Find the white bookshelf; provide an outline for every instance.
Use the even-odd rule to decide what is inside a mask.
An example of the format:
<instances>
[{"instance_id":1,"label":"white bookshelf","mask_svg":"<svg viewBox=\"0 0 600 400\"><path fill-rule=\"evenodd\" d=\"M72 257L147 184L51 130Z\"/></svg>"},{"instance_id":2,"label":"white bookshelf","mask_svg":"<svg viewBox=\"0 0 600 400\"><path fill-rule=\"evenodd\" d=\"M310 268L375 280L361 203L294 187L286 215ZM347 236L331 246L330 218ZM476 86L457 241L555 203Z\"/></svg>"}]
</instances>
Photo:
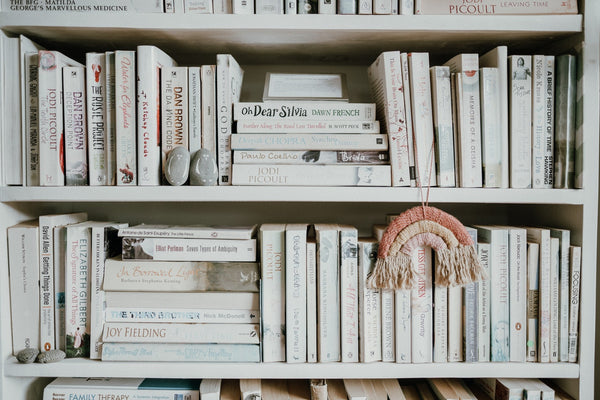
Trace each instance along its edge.
<instances>
[{"instance_id":1,"label":"white bookshelf","mask_svg":"<svg viewBox=\"0 0 600 400\"><path fill-rule=\"evenodd\" d=\"M301 64L312 70L340 70L348 73L351 94L356 93L354 101L367 100L366 68L382 50L428 51L441 62L460 52L483 52L501 44L508 44L510 52L559 54L586 40L584 89L585 181L583 190L540 190L431 188L429 200L431 204L452 213L465 223L533 224L559 226L571 229L574 242L583 246L580 356L577 364L458 363L444 364L285 364L121 363L84 360L68 360L48 365L19 365L12 356L7 255L7 245L0 246L0 399L40 399L40 389L50 378L60 376L115 377L300 378L534 377L553 378L579 399L594 399L594 384L597 229L598 213L599 90L600 6L596 1L581 1L582 16L356 16L292 15L288 16L184 15L114 15L110 14L90 15L73 13L37 14L0 12L0 29L9 34L24 34L44 44L81 58L86 51L133 47L138 44L154 44L166 50L182 63L213 63L216 52L230 52L247 71L242 96L252 97L263 84L258 78L272 63L290 71ZM6 243L6 227L44 213L88 211L90 218L137 222L233 224L272 222L341 222L357 225L361 235L368 235L372 223L384 223L386 214L400 212L421 202L421 193L415 188L231 187L98 187L54 188L0 186L0 243Z\"/></svg>"}]
</instances>

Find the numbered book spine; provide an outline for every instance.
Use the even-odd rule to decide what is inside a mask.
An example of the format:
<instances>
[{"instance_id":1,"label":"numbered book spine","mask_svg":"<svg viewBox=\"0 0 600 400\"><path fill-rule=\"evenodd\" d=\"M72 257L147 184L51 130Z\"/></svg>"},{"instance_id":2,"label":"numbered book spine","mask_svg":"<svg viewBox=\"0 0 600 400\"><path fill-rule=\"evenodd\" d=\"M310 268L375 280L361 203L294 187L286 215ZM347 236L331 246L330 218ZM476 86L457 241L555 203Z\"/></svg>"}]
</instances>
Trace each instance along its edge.
<instances>
[{"instance_id":1,"label":"numbered book spine","mask_svg":"<svg viewBox=\"0 0 600 400\"><path fill-rule=\"evenodd\" d=\"M435 134L436 160L436 172L439 187L452 187L456 186L455 176L454 153L454 140L451 93L450 72L449 67L439 66L430 68L432 95L433 113Z\"/></svg>"},{"instance_id":2,"label":"numbered book spine","mask_svg":"<svg viewBox=\"0 0 600 400\"><path fill-rule=\"evenodd\" d=\"M313 133L317 132L322 133L380 133L380 126L379 121L325 121L281 120L244 120L237 121L236 128L236 133Z\"/></svg>"},{"instance_id":3,"label":"numbered book spine","mask_svg":"<svg viewBox=\"0 0 600 400\"><path fill-rule=\"evenodd\" d=\"M260 229L262 285L261 283L262 298L262 342L263 362L275 362L286 361L286 329L285 308L286 290L285 273L286 263L285 224L263 224Z\"/></svg>"},{"instance_id":4,"label":"numbered book spine","mask_svg":"<svg viewBox=\"0 0 600 400\"><path fill-rule=\"evenodd\" d=\"M90 357L90 320L89 283L90 227L84 223L67 226L66 240L67 246L66 253L67 259L65 277L65 289L66 343L65 350L67 358Z\"/></svg>"},{"instance_id":5,"label":"numbered book spine","mask_svg":"<svg viewBox=\"0 0 600 400\"><path fill-rule=\"evenodd\" d=\"M232 185L231 156L232 113L233 103L239 104L243 76L244 72L234 58L228 54L218 54L216 66L216 94L217 116L217 151L219 175L219 185ZM257 3L257 13L260 13L258 5Z\"/></svg>"},{"instance_id":6,"label":"numbered book spine","mask_svg":"<svg viewBox=\"0 0 600 400\"><path fill-rule=\"evenodd\" d=\"M545 56L545 71L546 73L544 85L545 91L545 110L546 112L544 120L545 124L544 149L544 187L552 188L554 183L554 110L555 82L555 56Z\"/></svg>"},{"instance_id":7,"label":"numbered book spine","mask_svg":"<svg viewBox=\"0 0 600 400\"><path fill-rule=\"evenodd\" d=\"M490 362L490 278L489 278L478 282L479 289L477 302L478 308L478 342L478 362ZM479 242L477 245L480 263L485 272L487 277L490 277L490 244Z\"/></svg>"},{"instance_id":8,"label":"numbered book spine","mask_svg":"<svg viewBox=\"0 0 600 400\"><path fill-rule=\"evenodd\" d=\"M569 362L577 362L578 356L578 343L579 321L580 288L581 270L581 247L577 246L570 246L570 297L569 320Z\"/></svg>"},{"instance_id":9,"label":"numbered book spine","mask_svg":"<svg viewBox=\"0 0 600 400\"><path fill-rule=\"evenodd\" d=\"M38 221L31 221L8 228L7 232L8 242L8 262L10 281L10 298L13 353L15 355L22 350L28 348L38 348L40 341L40 322L39 318L40 304L40 289L38 283L40 273L39 256Z\"/></svg>"},{"instance_id":10,"label":"numbered book spine","mask_svg":"<svg viewBox=\"0 0 600 400\"><path fill-rule=\"evenodd\" d=\"M437 363L444 363L448 362L448 288L437 285L434 288L434 348L433 361ZM398 297L398 291L396 295Z\"/></svg>"},{"instance_id":11,"label":"numbered book spine","mask_svg":"<svg viewBox=\"0 0 600 400\"><path fill-rule=\"evenodd\" d=\"M188 67L188 109L189 131L189 147L190 155L192 155L202 147L201 138L202 122L201 81L201 67Z\"/></svg>"},{"instance_id":12,"label":"numbered book spine","mask_svg":"<svg viewBox=\"0 0 600 400\"><path fill-rule=\"evenodd\" d=\"M235 150L307 150L318 151L322 150L381 151L388 149L388 136L380 134L367 134L363 135L349 134L326 134L322 133L310 134L289 134L236 134L230 135L231 139L231 148Z\"/></svg>"},{"instance_id":13,"label":"numbered book spine","mask_svg":"<svg viewBox=\"0 0 600 400\"><path fill-rule=\"evenodd\" d=\"M193 324L171 323L166 324L158 323L106 323L103 328L102 339L104 343L208 343L259 344L259 324Z\"/></svg>"},{"instance_id":14,"label":"numbered book spine","mask_svg":"<svg viewBox=\"0 0 600 400\"><path fill-rule=\"evenodd\" d=\"M39 163L39 122L38 87L39 83L38 76L38 53L28 53L25 57L25 109L26 171L26 182L27 186L40 186Z\"/></svg>"},{"instance_id":15,"label":"numbered book spine","mask_svg":"<svg viewBox=\"0 0 600 400\"><path fill-rule=\"evenodd\" d=\"M411 182L410 187L416 187L416 174L414 140L414 134L412 118L411 92L410 85L410 79L408 59L408 53L401 53L400 56L401 61L402 77L404 92L404 100L406 120L409 162L409 170Z\"/></svg>"},{"instance_id":16,"label":"numbered book spine","mask_svg":"<svg viewBox=\"0 0 600 400\"><path fill-rule=\"evenodd\" d=\"M576 91L576 57L572 55L561 55L556 58L556 85L555 108L555 127L554 188L574 188L574 159L576 100L577 96Z\"/></svg>"},{"instance_id":17,"label":"numbered book spine","mask_svg":"<svg viewBox=\"0 0 600 400\"><path fill-rule=\"evenodd\" d=\"M419 275L417 283L417 288L412 289L412 363L431 363L433 360L433 351L432 347L433 339L433 316L432 309L433 304L432 281L432 255L430 249L423 247L418 247L413 252L413 262Z\"/></svg>"},{"instance_id":18,"label":"numbered book spine","mask_svg":"<svg viewBox=\"0 0 600 400\"><path fill-rule=\"evenodd\" d=\"M337 362L341 360L340 351L340 321L339 314L340 310L339 267L339 234L336 225L315 224L317 246L318 318L318 362Z\"/></svg>"},{"instance_id":19,"label":"numbered book spine","mask_svg":"<svg viewBox=\"0 0 600 400\"><path fill-rule=\"evenodd\" d=\"M191 344L169 343L107 343L103 345L102 354L102 361L150 361L169 362L173 361L184 362L260 362L260 349L259 345L251 344Z\"/></svg>"},{"instance_id":20,"label":"numbered book spine","mask_svg":"<svg viewBox=\"0 0 600 400\"><path fill-rule=\"evenodd\" d=\"M509 291L510 317L510 361L515 362L526 362L527 334L526 330L527 318L527 286L526 229L518 228L509 228L509 273L510 287Z\"/></svg>"},{"instance_id":21,"label":"numbered book spine","mask_svg":"<svg viewBox=\"0 0 600 400\"><path fill-rule=\"evenodd\" d=\"M410 186L410 177L408 147L408 142L404 104L404 90L401 67L400 53L396 51L382 53L368 69L368 75L372 92L376 102L378 115L383 116L384 130L388 136L390 158L392 170L392 186Z\"/></svg>"},{"instance_id":22,"label":"numbered book spine","mask_svg":"<svg viewBox=\"0 0 600 400\"><path fill-rule=\"evenodd\" d=\"M340 311L341 337L341 362L359 362L359 335L358 326L359 322L358 311L358 261L357 248L358 232L356 228L340 224L339 229L340 269L340 303L341 307Z\"/></svg>"},{"instance_id":23,"label":"numbered book spine","mask_svg":"<svg viewBox=\"0 0 600 400\"><path fill-rule=\"evenodd\" d=\"M201 83L202 127L202 132L201 136L202 148L206 149L211 152L214 160L217 161L216 140L216 65L203 65L201 68Z\"/></svg>"},{"instance_id":24,"label":"numbered book spine","mask_svg":"<svg viewBox=\"0 0 600 400\"><path fill-rule=\"evenodd\" d=\"M508 57L509 71L510 136L510 164L511 168L510 172L511 188L527 188L531 187L532 175L531 171L532 161L532 134L531 130L532 124L532 74L531 70L532 64L531 56L512 56Z\"/></svg>"},{"instance_id":25,"label":"numbered book spine","mask_svg":"<svg viewBox=\"0 0 600 400\"><path fill-rule=\"evenodd\" d=\"M435 162L433 116L432 109L431 92L429 70L429 53L410 53L408 56L410 75L410 83L412 98L412 108L413 128L415 133L414 138L415 157L417 176L417 184L424 186L437 186L437 181L435 173L436 167Z\"/></svg>"},{"instance_id":26,"label":"numbered book spine","mask_svg":"<svg viewBox=\"0 0 600 400\"><path fill-rule=\"evenodd\" d=\"M465 321L463 321L463 287L448 287L448 306L448 362L460 362L464 360L464 352L463 329Z\"/></svg>"},{"instance_id":27,"label":"numbered book spine","mask_svg":"<svg viewBox=\"0 0 600 400\"><path fill-rule=\"evenodd\" d=\"M135 107L136 91L136 54L132 51L115 51L115 101L116 123L116 165L117 185L138 185L138 168L137 161L139 158L136 152L145 148L146 144L143 143L136 147L136 111ZM140 119L139 124L146 117L139 113ZM146 101L138 99L138 106Z\"/></svg>"},{"instance_id":28,"label":"numbered book spine","mask_svg":"<svg viewBox=\"0 0 600 400\"><path fill-rule=\"evenodd\" d=\"M499 69L495 68L481 68L480 72L481 127L483 182L483 187L501 187L503 174L502 165L502 154L501 109L500 82Z\"/></svg>"},{"instance_id":29,"label":"numbered book spine","mask_svg":"<svg viewBox=\"0 0 600 400\"><path fill-rule=\"evenodd\" d=\"M317 362L317 283L316 260L316 243L314 238L307 239L306 252L307 262L306 266L307 274L307 285L306 296L307 300L306 307L306 331L307 336L306 340L307 344L307 361L312 363Z\"/></svg>"},{"instance_id":30,"label":"numbered book spine","mask_svg":"<svg viewBox=\"0 0 600 400\"><path fill-rule=\"evenodd\" d=\"M185 323L238 324L259 323L260 319L260 314L259 310L244 310L208 308L178 308L142 307L138 308L134 307L106 307L104 311L105 318L105 322L133 322L156 323Z\"/></svg>"},{"instance_id":31,"label":"numbered book spine","mask_svg":"<svg viewBox=\"0 0 600 400\"><path fill-rule=\"evenodd\" d=\"M300 121L342 121L346 122L355 121L375 121L376 105L373 103L344 103L320 101L302 102L238 102L233 105L233 120L260 121L266 120L273 121L283 121L287 120Z\"/></svg>"},{"instance_id":32,"label":"numbered book spine","mask_svg":"<svg viewBox=\"0 0 600 400\"><path fill-rule=\"evenodd\" d=\"M116 185L116 129L115 86L115 51L110 51L105 53L105 69L106 73L105 86L105 97L104 107L106 115L105 135L106 139L105 147L106 153L105 159L106 161L106 185Z\"/></svg>"},{"instance_id":33,"label":"numbered book spine","mask_svg":"<svg viewBox=\"0 0 600 400\"><path fill-rule=\"evenodd\" d=\"M134 72L134 77L131 81L134 95L131 99L131 105L135 107L136 91L135 79L137 75L137 125L134 116L132 128L135 133L137 128L137 175L131 184L147 185L155 186L160 184L161 169L160 164L160 117L161 113L160 102L160 71L163 67L176 66L175 61L161 50L154 46L138 46L136 51L137 57L137 71L135 62L131 64ZM121 66L117 61L116 66L118 77ZM118 162L118 172L124 166ZM132 170L135 174L135 162ZM126 178L122 172L121 179ZM117 102L117 111L120 106ZM133 144L135 150L135 138ZM135 151L132 156L136 157Z\"/></svg>"},{"instance_id":34,"label":"numbered book spine","mask_svg":"<svg viewBox=\"0 0 600 400\"><path fill-rule=\"evenodd\" d=\"M307 224L287 224L285 234L285 243L286 247L285 252L286 259L285 264L286 299L285 303L286 311L286 359L288 363L305 363L307 359L307 275L306 267L307 261L306 245L307 235Z\"/></svg>"},{"instance_id":35,"label":"numbered book spine","mask_svg":"<svg viewBox=\"0 0 600 400\"><path fill-rule=\"evenodd\" d=\"M382 337L382 362L395 362L395 319L394 321L395 314L394 307L395 305L394 290L390 289L381 289L381 307L382 319L381 323L382 331L381 333Z\"/></svg>"},{"instance_id":36,"label":"numbered book spine","mask_svg":"<svg viewBox=\"0 0 600 400\"><path fill-rule=\"evenodd\" d=\"M552 186L547 186L544 179L545 175L546 134L546 119L547 115L546 96L546 87L547 73L546 69L545 56L541 55L534 55L532 58L533 69L532 74L532 188L549 188Z\"/></svg>"},{"instance_id":37,"label":"numbered book spine","mask_svg":"<svg viewBox=\"0 0 600 400\"><path fill-rule=\"evenodd\" d=\"M88 139L89 171L89 182L90 186L103 185L107 185L106 156L106 132L108 123L106 110L107 100L107 86L106 55L103 53L86 53L86 65L87 123Z\"/></svg>"},{"instance_id":38,"label":"numbered book spine","mask_svg":"<svg viewBox=\"0 0 600 400\"><path fill-rule=\"evenodd\" d=\"M539 249L540 247L538 243L528 243L528 262L527 267L528 281L527 304L527 362L538 362L539 312Z\"/></svg>"},{"instance_id":39,"label":"numbered book spine","mask_svg":"<svg viewBox=\"0 0 600 400\"><path fill-rule=\"evenodd\" d=\"M389 164L389 153L386 151L282 151L266 151L252 150L248 151L238 150L233 151L233 160L234 164L262 164L266 163L275 164L317 164L321 165L336 164Z\"/></svg>"},{"instance_id":40,"label":"numbered book spine","mask_svg":"<svg viewBox=\"0 0 600 400\"><path fill-rule=\"evenodd\" d=\"M163 169L163 175L168 153L176 147L182 147L189 150L188 111L188 67L162 67L161 72L161 158Z\"/></svg>"},{"instance_id":41,"label":"numbered book spine","mask_svg":"<svg viewBox=\"0 0 600 400\"><path fill-rule=\"evenodd\" d=\"M358 273L359 279L358 283L359 301L359 333L360 361L365 363L379 361L382 359L381 354L382 349L381 342L381 298L379 289L373 289L366 287L366 280L370 272L374 267L376 263L378 243L373 239L361 239L358 240L359 251L358 256Z\"/></svg>"},{"instance_id":42,"label":"numbered book spine","mask_svg":"<svg viewBox=\"0 0 600 400\"><path fill-rule=\"evenodd\" d=\"M560 277L560 239L552 237L551 240L551 251L550 274L551 295L550 312L550 362L559 362L559 348L560 318L560 308L559 304L560 296L560 287L559 283Z\"/></svg>"},{"instance_id":43,"label":"numbered book spine","mask_svg":"<svg viewBox=\"0 0 600 400\"><path fill-rule=\"evenodd\" d=\"M255 165L233 164L233 185L263 186L390 186L391 174L390 167L386 165L360 166L348 165Z\"/></svg>"},{"instance_id":44,"label":"numbered book spine","mask_svg":"<svg viewBox=\"0 0 600 400\"><path fill-rule=\"evenodd\" d=\"M551 229L551 237L559 238L559 273L558 277L559 281L559 313L558 317L559 325L559 362L568 362L568 347L569 325L569 306L570 298L569 294L570 288L570 249L570 231L563 229Z\"/></svg>"},{"instance_id":45,"label":"numbered book spine","mask_svg":"<svg viewBox=\"0 0 600 400\"><path fill-rule=\"evenodd\" d=\"M66 185L71 186L88 185L87 135L85 89L85 71L84 67L63 67L63 89L65 152L65 175Z\"/></svg>"}]
</instances>

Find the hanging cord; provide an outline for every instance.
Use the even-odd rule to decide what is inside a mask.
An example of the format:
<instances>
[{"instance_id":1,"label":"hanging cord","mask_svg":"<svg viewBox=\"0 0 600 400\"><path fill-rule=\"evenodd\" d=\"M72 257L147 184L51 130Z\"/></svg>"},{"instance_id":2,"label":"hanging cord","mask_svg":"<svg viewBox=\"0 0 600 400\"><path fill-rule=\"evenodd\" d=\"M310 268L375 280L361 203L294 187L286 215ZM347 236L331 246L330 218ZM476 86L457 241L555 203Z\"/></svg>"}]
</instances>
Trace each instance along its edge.
<instances>
[{"instance_id":1,"label":"hanging cord","mask_svg":"<svg viewBox=\"0 0 600 400\"><path fill-rule=\"evenodd\" d=\"M426 219L426 210L429 205L429 199L431 184L430 186L431 179L431 175L434 165L433 163L435 151L435 135L433 135L431 147L429 153L429 157L430 163L428 171L427 182L427 191L425 197L423 195L423 188L421 180L421 176L419 168L418 153L417 149L415 147L415 165L417 185L421 199L421 203L423 212L423 218ZM413 125L412 135L413 141L413 147L416 143L415 136L415 130Z\"/></svg>"}]
</instances>

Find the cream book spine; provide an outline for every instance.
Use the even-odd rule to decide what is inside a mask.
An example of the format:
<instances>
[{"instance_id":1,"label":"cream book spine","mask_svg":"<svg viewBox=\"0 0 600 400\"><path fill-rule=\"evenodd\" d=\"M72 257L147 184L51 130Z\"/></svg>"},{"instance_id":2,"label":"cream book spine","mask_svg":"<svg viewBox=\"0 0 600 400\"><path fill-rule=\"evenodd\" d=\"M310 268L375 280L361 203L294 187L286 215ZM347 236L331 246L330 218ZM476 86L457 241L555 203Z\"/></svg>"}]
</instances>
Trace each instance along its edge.
<instances>
[{"instance_id":1,"label":"cream book spine","mask_svg":"<svg viewBox=\"0 0 600 400\"><path fill-rule=\"evenodd\" d=\"M503 145L501 131L501 103L499 69L495 68L481 68L480 71L481 130L482 152L483 182L483 187L501 187L502 183L503 169L502 151Z\"/></svg>"},{"instance_id":2,"label":"cream book spine","mask_svg":"<svg viewBox=\"0 0 600 400\"><path fill-rule=\"evenodd\" d=\"M435 285L434 290L434 338L433 351L434 349L433 360L436 363L445 363L449 361L448 352L448 321L448 288L443 286Z\"/></svg>"},{"instance_id":3,"label":"cream book spine","mask_svg":"<svg viewBox=\"0 0 600 400\"><path fill-rule=\"evenodd\" d=\"M450 72L449 67L437 66L430 68L432 95L433 113L436 145L436 169L438 184L441 187L456 187L455 170L454 140L451 87Z\"/></svg>"},{"instance_id":4,"label":"cream book spine","mask_svg":"<svg viewBox=\"0 0 600 400\"><path fill-rule=\"evenodd\" d=\"M573 363L578 361L578 345L579 323L580 286L581 274L581 247L577 246L570 246L570 296L569 319L569 362Z\"/></svg>"},{"instance_id":5,"label":"cream book spine","mask_svg":"<svg viewBox=\"0 0 600 400\"><path fill-rule=\"evenodd\" d=\"M189 151L188 96L188 67L174 67L166 66L161 69L161 134L161 163L163 167L163 177L165 172L166 161L169 153L176 147L182 147Z\"/></svg>"},{"instance_id":6,"label":"cream book spine","mask_svg":"<svg viewBox=\"0 0 600 400\"><path fill-rule=\"evenodd\" d=\"M559 311L558 315L559 327L559 362L568 362L569 311L569 306L570 298L569 294L570 286L570 231L566 229L551 229L551 237L559 239L559 272L558 276L559 282Z\"/></svg>"},{"instance_id":7,"label":"cream book spine","mask_svg":"<svg viewBox=\"0 0 600 400\"><path fill-rule=\"evenodd\" d=\"M359 251L358 255L359 297L359 331L360 361L365 363L381 361L381 298L379 289L373 289L366 287L366 280L370 272L374 267L376 261L378 244L376 240L367 238L360 238L358 241Z\"/></svg>"},{"instance_id":8,"label":"cream book spine","mask_svg":"<svg viewBox=\"0 0 600 400\"><path fill-rule=\"evenodd\" d=\"M136 110L135 105L136 93L136 53L132 51L115 51L115 91L116 133L116 165L117 185L137 185L139 181L139 169L137 152L146 148L146 144L142 141L136 147ZM137 119L138 125L146 117L139 114L141 118ZM138 98L138 106L146 100ZM140 89L141 82L137 87ZM146 109L147 113L151 111Z\"/></svg>"},{"instance_id":9,"label":"cream book spine","mask_svg":"<svg viewBox=\"0 0 600 400\"><path fill-rule=\"evenodd\" d=\"M306 315L307 345L307 362L314 363L318 361L317 354L317 286L316 255L316 242L313 237L307 239L306 248L306 254L307 262L306 266L307 274L307 285L306 296L307 300L306 309Z\"/></svg>"},{"instance_id":10,"label":"cream book spine","mask_svg":"<svg viewBox=\"0 0 600 400\"><path fill-rule=\"evenodd\" d=\"M509 274L510 288L509 292L510 316L510 362L526 362L527 336L527 250L526 229L522 228L508 228L509 234Z\"/></svg>"},{"instance_id":11,"label":"cream book spine","mask_svg":"<svg viewBox=\"0 0 600 400\"><path fill-rule=\"evenodd\" d=\"M358 295L358 232L356 228L348 225L338 225L339 235L340 275L340 317L341 339L341 362L359 362L359 338Z\"/></svg>"},{"instance_id":12,"label":"cream book spine","mask_svg":"<svg viewBox=\"0 0 600 400\"><path fill-rule=\"evenodd\" d=\"M560 341L559 337L560 329L560 251L560 240L552 236L551 241L550 281L551 289L550 318L550 362L559 362L559 349Z\"/></svg>"},{"instance_id":13,"label":"cream book spine","mask_svg":"<svg viewBox=\"0 0 600 400\"><path fill-rule=\"evenodd\" d=\"M72 67L68 66L63 68L63 100L64 122L64 132L65 182L67 186L88 186L88 136L86 120L86 108L85 67Z\"/></svg>"},{"instance_id":14,"label":"cream book spine","mask_svg":"<svg viewBox=\"0 0 600 400\"><path fill-rule=\"evenodd\" d=\"M432 310L433 306L432 275L432 250L426 247L417 247L412 254L413 262L419 275L416 288L412 289L412 363L431 363L433 360L433 314Z\"/></svg>"},{"instance_id":15,"label":"cream book spine","mask_svg":"<svg viewBox=\"0 0 600 400\"><path fill-rule=\"evenodd\" d=\"M202 109L201 94L201 67L188 67L188 105L189 141L189 147L190 155L192 155L202 147L201 138L202 122L201 113Z\"/></svg>"},{"instance_id":16,"label":"cream book spine","mask_svg":"<svg viewBox=\"0 0 600 400\"><path fill-rule=\"evenodd\" d=\"M546 102L546 83L547 75L545 59L545 55L534 55L532 58L532 106L531 106L532 120L532 188L550 188L553 186L546 185L545 180L546 128L546 115L547 111Z\"/></svg>"},{"instance_id":17,"label":"cream book spine","mask_svg":"<svg viewBox=\"0 0 600 400\"><path fill-rule=\"evenodd\" d=\"M454 287L449 287L447 291L448 295L447 305L448 311L448 362L460 362L464 360L463 348L463 288L459 286Z\"/></svg>"},{"instance_id":18,"label":"cream book spine","mask_svg":"<svg viewBox=\"0 0 600 400\"><path fill-rule=\"evenodd\" d=\"M490 272L490 245L487 243L478 242L477 246L480 263L486 274L487 278L477 283L479 287L478 296L478 362L486 362L490 361L490 292L491 288L490 281L491 277Z\"/></svg>"},{"instance_id":19,"label":"cream book spine","mask_svg":"<svg viewBox=\"0 0 600 400\"><path fill-rule=\"evenodd\" d=\"M545 81L545 119L544 158L544 187L552 188L554 183L554 113L555 81L555 56L545 56L545 70L546 74Z\"/></svg>"},{"instance_id":20,"label":"cream book spine","mask_svg":"<svg viewBox=\"0 0 600 400\"><path fill-rule=\"evenodd\" d=\"M395 347L396 353L395 357L396 363L408 363L412 362L412 317L411 290L395 290L395 302L394 307L395 317L395 323L394 327L395 335Z\"/></svg>"},{"instance_id":21,"label":"cream book spine","mask_svg":"<svg viewBox=\"0 0 600 400\"><path fill-rule=\"evenodd\" d=\"M90 186L107 185L106 157L106 130L108 124L106 108L107 100L107 95L106 91L107 85L106 57L105 53L86 53L86 79L87 115L89 182Z\"/></svg>"},{"instance_id":22,"label":"cream book spine","mask_svg":"<svg viewBox=\"0 0 600 400\"><path fill-rule=\"evenodd\" d=\"M527 353L526 362L537 362L538 360L539 315L539 254L540 245L531 241L528 245L527 280L528 284L527 301Z\"/></svg>"},{"instance_id":23,"label":"cream book spine","mask_svg":"<svg viewBox=\"0 0 600 400\"><path fill-rule=\"evenodd\" d=\"M105 128L106 136L106 142L105 146L106 154L106 173L107 177L106 184L111 186L116 184L116 110L115 106L116 102L115 94L116 90L115 83L116 76L115 65L115 51L107 51L105 54L105 69L106 73L105 82L105 102L106 124Z\"/></svg>"},{"instance_id":24,"label":"cream book spine","mask_svg":"<svg viewBox=\"0 0 600 400\"><path fill-rule=\"evenodd\" d=\"M305 363L307 359L307 257L306 249L307 243L307 224L287 224L285 230L285 277L286 287L285 291L286 329L286 359L288 363Z\"/></svg>"},{"instance_id":25,"label":"cream book spine","mask_svg":"<svg viewBox=\"0 0 600 400\"><path fill-rule=\"evenodd\" d=\"M202 112L202 133L201 135L202 147L208 150L212 155L214 160L217 160L216 129L216 65L203 65L201 68L201 88L202 92L201 96Z\"/></svg>"}]
</instances>

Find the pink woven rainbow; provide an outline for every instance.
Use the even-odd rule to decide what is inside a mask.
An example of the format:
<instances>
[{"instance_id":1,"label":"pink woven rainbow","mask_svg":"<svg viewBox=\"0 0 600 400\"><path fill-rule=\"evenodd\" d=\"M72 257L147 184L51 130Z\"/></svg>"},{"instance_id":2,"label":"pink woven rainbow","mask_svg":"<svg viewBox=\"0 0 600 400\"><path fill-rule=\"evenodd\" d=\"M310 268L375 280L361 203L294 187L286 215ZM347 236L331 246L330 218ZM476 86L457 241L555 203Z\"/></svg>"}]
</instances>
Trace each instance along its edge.
<instances>
[{"instance_id":1,"label":"pink woven rainbow","mask_svg":"<svg viewBox=\"0 0 600 400\"><path fill-rule=\"evenodd\" d=\"M453 216L437 208L426 206L418 206L405 211L391 222L380 241L376 266L367 280L367 286L375 288L398 289L412 289L415 285L418 275L416 267L412 261L412 253L417 247L424 246L432 247L436 251L435 285L448 286L462 285L484 278L484 272L480 265L472 239L460 221Z\"/></svg>"}]
</instances>

